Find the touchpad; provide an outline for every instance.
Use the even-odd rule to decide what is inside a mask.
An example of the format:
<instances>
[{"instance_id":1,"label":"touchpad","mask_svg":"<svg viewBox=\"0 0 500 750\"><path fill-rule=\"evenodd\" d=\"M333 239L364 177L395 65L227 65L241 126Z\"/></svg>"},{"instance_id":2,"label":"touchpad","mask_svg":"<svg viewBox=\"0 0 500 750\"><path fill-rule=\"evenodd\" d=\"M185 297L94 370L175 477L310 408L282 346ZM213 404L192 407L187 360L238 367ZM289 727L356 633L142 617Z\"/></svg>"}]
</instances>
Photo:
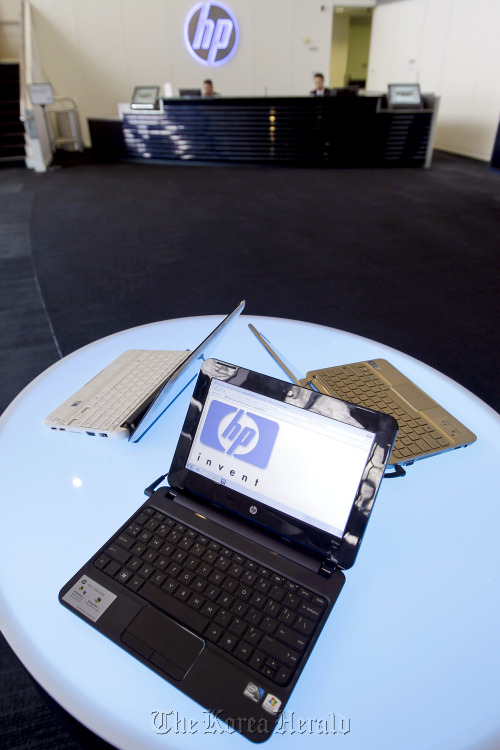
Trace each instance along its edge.
<instances>
[{"instance_id":1,"label":"touchpad","mask_svg":"<svg viewBox=\"0 0 500 750\"><path fill-rule=\"evenodd\" d=\"M185 676L204 647L204 641L168 617L150 606L145 606L134 619L122 635L121 640L158 667L173 679L180 680Z\"/></svg>"}]
</instances>

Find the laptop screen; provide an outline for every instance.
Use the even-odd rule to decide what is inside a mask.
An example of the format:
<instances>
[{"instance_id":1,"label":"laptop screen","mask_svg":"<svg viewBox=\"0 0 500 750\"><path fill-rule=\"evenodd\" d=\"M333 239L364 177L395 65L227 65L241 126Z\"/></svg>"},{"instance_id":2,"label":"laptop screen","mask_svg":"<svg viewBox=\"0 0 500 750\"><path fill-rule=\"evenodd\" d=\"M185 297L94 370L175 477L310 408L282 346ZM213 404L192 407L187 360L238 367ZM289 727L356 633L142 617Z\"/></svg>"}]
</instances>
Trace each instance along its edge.
<instances>
[{"instance_id":1,"label":"laptop screen","mask_svg":"<svg viewBox=\"0 0 500 750\"><path fill-rule=\"evenodd\" d=\"M213 379L211 384L202 415L187 459L186 468L269 506L337 537L343 534L374 438L374 433L268 397L219 380Z\"/></svg>"},{"instance_id":2,"label":"laptop screen","mask_svg":"<svg viewBox=\"0 0 500 750\"><path fill-rule=\"evenodd\" d=\"M187 493L191 499L216 506L222 512L264 531L344 568L353 565L397 432L397 423L392 417L241 367L211 359L202 365L168 475L174 493Z\"/></svg>"}]
</instances>

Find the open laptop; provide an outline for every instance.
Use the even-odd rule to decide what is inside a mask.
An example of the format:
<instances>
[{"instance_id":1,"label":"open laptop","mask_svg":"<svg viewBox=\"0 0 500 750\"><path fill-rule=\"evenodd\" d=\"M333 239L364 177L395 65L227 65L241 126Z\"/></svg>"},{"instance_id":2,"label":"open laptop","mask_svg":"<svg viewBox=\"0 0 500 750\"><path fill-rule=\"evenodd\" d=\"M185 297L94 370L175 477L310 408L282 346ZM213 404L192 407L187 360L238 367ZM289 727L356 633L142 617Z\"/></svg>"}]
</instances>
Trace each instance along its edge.
<instances>
[{"instance_id":1,"label":"open laptop","mask_svg":"<svg viewBox=\"0 0 500 750\"><path fill-rule=\"evenodd\" d=\"M471 431L386 360L378 359L312 370L303 378L298 377L293 367L278 352L266 337L249 323L251 330L292 381L320 392L390 414L397 420L399 428L398 436L389 461L391 465L408 466L418 460L469 445L478 438Z\"/></svg>"},{"instance_id":2,"label":"open laptop","mask_svg":"<svg viewBox=\"0 0 500 750\"><path fill-rule=\"evenodd\" d=\"M252 741L261 742L271 736L345 581L343 571L354 563L398 428L392 417L211 358L202 365L168 476L170 486L153 490L163 477L149 489L150 499L141 506L59 592L61 603L190 697Z\"/></svg>"},{"instance_id":3,"label":"open laptop","mask_svg":"<svg viewBox=\"0 0 500 750\"><path fill-rule=\"evenodd\" d=\"M193 351L145 350L127 350L44 419L43 424L56 431L67 431L109 438L127 438L135 443L147 433L176 397L196 378L201 362L209 356L216 342L246 306L243 300Z\"/></svg>"}]
</instances>

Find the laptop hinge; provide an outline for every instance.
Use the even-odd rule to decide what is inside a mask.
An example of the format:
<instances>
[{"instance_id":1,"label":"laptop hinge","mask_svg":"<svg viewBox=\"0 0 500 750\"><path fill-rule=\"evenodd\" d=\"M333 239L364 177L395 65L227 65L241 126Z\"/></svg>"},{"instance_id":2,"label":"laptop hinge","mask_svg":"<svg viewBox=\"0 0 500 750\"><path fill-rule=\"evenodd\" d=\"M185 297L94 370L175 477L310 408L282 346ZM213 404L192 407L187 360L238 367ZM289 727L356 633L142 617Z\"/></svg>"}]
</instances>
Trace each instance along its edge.
<instances>
[{"instance_id":1,"label":"laptop hinge","mask_svg":"<svg viewBox=\"0 0 500 750\"><path fill-rule=\"evenodd\" d=\"M321 564L319 571L321 575L327 578L330 578L336 566L329 560L324 560Z\"/></svg>"}]
</instances>

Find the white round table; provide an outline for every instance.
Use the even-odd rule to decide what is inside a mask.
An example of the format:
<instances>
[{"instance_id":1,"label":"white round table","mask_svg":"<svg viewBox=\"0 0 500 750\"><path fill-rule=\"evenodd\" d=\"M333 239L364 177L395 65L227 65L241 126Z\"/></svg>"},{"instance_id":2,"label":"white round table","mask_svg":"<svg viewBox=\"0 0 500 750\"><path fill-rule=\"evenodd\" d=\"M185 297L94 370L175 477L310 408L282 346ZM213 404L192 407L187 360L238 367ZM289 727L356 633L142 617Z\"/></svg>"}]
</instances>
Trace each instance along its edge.
<instances>
[{"instance_id":1,"label":"white round table","mask_svg":"<svg viewBox=\"0 0 500 750\"><path fill-rule=\"evenodd\" d=\"M271 748L337 747L343 750L483 750L500 746L500 646L500 547L496 535L500 524L500 502L496 472L500 435L500 416L466 390L433 369L386 346L337 330L289 320L240 316L214 350L216 357L284 379L283 373L246 326L252 321L300 371L379 357L386 358L470 428L479 438L473 446L416 463L403 478L384 480L358 558L288 704L284 721L265 746ZM161 322L125 331L98 341L65 358L39 376L14 401L0 420L2 539L0 547L0 629L29 672L58 703L108 742L124 750L176 748L249 748L248 741L210 718L206 711L59 604L58 590L143 502L143 489L168 469L187 407L189 392L182 394L148 435L137 444L50 431L41 424L48 412L127 348L193 349L221 318L211 316Z\"/></svg>"}]
</instances>

